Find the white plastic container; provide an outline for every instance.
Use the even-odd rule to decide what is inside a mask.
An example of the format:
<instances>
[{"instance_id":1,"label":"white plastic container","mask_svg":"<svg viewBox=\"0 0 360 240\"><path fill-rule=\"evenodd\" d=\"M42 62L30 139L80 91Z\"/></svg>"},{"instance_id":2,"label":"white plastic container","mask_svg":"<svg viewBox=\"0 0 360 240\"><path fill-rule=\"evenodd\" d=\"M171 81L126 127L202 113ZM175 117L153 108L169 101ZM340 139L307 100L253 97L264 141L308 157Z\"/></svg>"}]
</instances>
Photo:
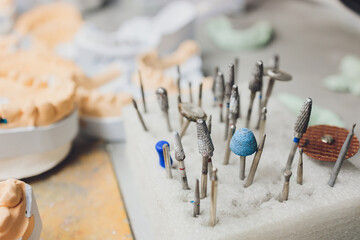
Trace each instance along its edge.
<instances>
[{"instance_id":1,"label":"white plastic container","mask_svg":"<svg viewBox=\"0 0 360 240\"><path fill-rule=\"evenodd\" d=\"M4 129L0 130L0 180L3 180L11 178L20 179L33 176L38 175L54 167L64 159L70 151L72 143L78 132L78 118L77 109L71 114L64 119L48 126L40 127L24 127L9 129Z\"/></svg>"}]
</instances>

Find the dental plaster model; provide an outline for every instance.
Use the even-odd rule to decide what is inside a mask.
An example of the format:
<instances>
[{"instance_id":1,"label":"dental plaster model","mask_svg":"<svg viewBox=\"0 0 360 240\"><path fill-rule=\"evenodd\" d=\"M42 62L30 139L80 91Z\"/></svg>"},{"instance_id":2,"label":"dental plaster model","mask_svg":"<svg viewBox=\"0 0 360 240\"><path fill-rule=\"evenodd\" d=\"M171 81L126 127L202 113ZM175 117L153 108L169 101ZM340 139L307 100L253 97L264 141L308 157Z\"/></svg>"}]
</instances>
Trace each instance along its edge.
<instances>
[{"instance_id":1,"label":"dental plaster model","mask_svg":"<svg viewBox=\"0 0 360 240\"><path fill-rule=\"evenodd\" d=\"M39 240L41 232L42 226L41 218L40 218L36 202L31 186L21 181L13 179L8 179L8 180L0 182L0 239L7 240Z\"/></svg>"}]
</instances>

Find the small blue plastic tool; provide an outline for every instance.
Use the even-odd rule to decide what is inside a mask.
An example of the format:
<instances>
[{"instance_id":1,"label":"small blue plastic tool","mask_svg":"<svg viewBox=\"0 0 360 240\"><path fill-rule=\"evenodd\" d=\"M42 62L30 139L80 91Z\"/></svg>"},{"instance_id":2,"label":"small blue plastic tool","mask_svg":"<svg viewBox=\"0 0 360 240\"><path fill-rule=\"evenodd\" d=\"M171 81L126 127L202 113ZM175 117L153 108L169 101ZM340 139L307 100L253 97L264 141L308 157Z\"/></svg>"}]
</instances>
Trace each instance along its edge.
<instances>
[{"instance_id":1,"label":"small blue plastic tool","mask_svg":"<svg viewBox=\"0 0 360 240\"><path fill-rule=\"evenodd\" d=\"M163 152L163 145L166 144L170 147L169 143L166 141L162 140L158 142L157 142L155 146L156 151L158 152L159 158L159 163L161 167L165 168L165 164ZM172 159L170 156L171 166L173 163Z\"/></svg>"}]
</instances>

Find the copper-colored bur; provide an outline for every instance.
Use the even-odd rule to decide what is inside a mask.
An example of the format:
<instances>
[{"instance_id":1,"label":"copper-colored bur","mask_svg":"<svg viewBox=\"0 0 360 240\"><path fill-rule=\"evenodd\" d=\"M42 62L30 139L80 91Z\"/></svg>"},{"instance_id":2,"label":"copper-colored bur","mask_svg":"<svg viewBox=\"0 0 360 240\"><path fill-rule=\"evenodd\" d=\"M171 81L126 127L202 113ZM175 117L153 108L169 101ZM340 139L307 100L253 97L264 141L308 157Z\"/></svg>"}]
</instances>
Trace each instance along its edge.
<instances>
[{"instance_id":1,"label":"copper-colored bur","mask_svg":"<svg viewBox=\"0 0 360 240\"><path fill-rule=\"evenodd\" d=\"M349 132L347 129L342 128L334 126L324 125L317 125L308 127L307 131L303 136L300 142L300 147L302 147L305 154L311 158L323 161L328 161L335 162L337 159L343 144ZM345 157L347 159L353 156L358 152L359 148L359 142L358 138L354 135L350 143L349 149Z\"/></svg>"}]
</instances>

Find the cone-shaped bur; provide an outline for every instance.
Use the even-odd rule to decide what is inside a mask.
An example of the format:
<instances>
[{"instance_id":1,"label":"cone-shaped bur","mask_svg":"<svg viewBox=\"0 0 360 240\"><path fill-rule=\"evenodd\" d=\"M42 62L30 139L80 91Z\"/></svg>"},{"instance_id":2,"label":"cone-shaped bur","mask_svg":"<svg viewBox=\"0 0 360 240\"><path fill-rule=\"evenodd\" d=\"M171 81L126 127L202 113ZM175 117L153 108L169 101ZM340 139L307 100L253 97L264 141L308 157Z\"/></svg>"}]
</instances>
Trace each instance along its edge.
<instances>
[{"instance_id":1,"label":"cone-shaped bur","mask_svg":"<svg viewBox=\"0 0 360 240\"><path fill-rule=\"evenodd\" d=\"M211 157L213 154L214 148L213 143L211 138L205 121L201 119L198 119L197 122L197 131L198 147L199 153L203 156Z\"/></svg>"}]
</instances>

